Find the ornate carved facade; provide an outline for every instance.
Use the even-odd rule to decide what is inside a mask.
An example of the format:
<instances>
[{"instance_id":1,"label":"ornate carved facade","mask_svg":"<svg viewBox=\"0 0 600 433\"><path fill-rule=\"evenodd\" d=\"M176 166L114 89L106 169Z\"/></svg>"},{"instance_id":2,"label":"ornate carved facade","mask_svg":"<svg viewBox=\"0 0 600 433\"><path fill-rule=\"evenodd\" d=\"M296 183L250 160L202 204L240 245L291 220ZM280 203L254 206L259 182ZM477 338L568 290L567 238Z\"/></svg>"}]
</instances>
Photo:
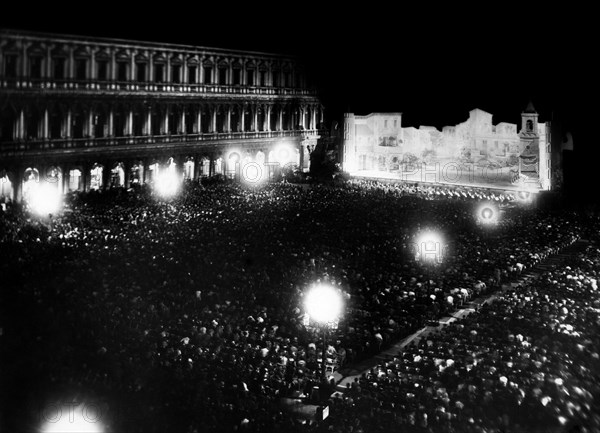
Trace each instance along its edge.
<instances>
[{"instance_id":1,"label":"ornate carved facade","mask_svg":"<svg viewBox=\"0 0 600 433\"><path fill-rule=\"evenodd\" d=\"M0 32L0 162L1 194L19 201L23 196L23 185L28 180L53 180L62 191L123 186L151 181L153 175L167 164L189 180L216 174L232 175L237 164L247 161L264 163L296 164L304 170L308 169L309 153L319 137L318 126L323 120L323 110L315 91L309 88L301 65L295 58L269 54L177 45L43 34L5 30Z\"/></svg>"}]
</instances>

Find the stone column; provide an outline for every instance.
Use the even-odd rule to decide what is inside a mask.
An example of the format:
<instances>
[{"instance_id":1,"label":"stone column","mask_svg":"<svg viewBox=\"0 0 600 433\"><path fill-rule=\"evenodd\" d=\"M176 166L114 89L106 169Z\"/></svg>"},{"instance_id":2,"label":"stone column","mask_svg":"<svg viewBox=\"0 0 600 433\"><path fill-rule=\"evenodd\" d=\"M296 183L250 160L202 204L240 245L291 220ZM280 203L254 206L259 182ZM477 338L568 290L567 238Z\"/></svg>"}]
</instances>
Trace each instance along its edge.
<instances>
[{"instance_id":1,"label":"stone column","mask_svg":"<svg viewBox=\"0 0 600 433\"><path fill-rule=\"evenodd\" d=\"M194 132L198 134L201 134L202 132L201 125L202 127L202 106L198 106L197 116L196 119L196 123L194 127Z\"/></svg>"},{"instance_id":2,"label":"stone column","mask_svg":"<svg viewBox=\"0 0 600 433\"><path fill-rule=\"evenodd\" d=\"M184 85L189 83L189 79L188 75L189 75L187 60L187 57L184 53L183 58L183 60L181 68L182 68L181 73L181 81Z\"/></svg>"},{"instance_id":3,"label":"stone column","mask_svg":"<svg viewBox=\"0 0 600 433\"><path fill-rule=\"evenodd\" d=\"M54 47L54 45L49 44L47 47L46 51L45 66L45 77L48 78L52 77L52 59L51 52Z\"/></svg>"},{"instance_id":4,"label":"stone column","mask_svg":"<svg viewBox=\"0 0 600 433\"><path fill-rule=\"evenodd\" d=\"M277 120L278 126L277 124L279 132L284 130L283 119L283 107L280 107L278 114L278 122Z\"/></svg>"},{"instance_id":5,"label":"stone column","mask_svg":"<svg viewBox=\"0 0 600 433\"><path fill-rule=\"evenodd\" d=\"M131 50L130 53L130 69L129 80L132 82L136 82L136 73L135 62L135 58L137 51L135 50Z\"/></svg>"},{"instance_id":6,"label":"stone column","mask_svg":"<svg viewBox=\"0 0 600 433\"><path fill-rule=\"evenodd\" d=\"M21 69L20 74L19 74L19 70L17 70L17 75L21 75L21 77L27 78L31 78L30 77L28 69L28 59L27 50L30 44L31 43L24 42L22 45L21 62L21 66L20 64Z\"/></svg>"},{"instance_id":7,"label":"stone column","mask_svg":"<svg viewBox=\"0 0 600 433\"><path fill-rule=\"evenodd\" d=\"M198 71L198 84L204 84L204 78L205 80L204 73L204 67L203 63L204 61L204 57L200 56L199 60Z\"/></svg>"},{"instance_id":8,"label":"stone column","mask_svg":"<svg viewBox=\"0 0 600 433\"><path fill-rule=\"evenodd\" d=\"M25 122L24 109L21 109L19 113L18 124L17 138L20 139L24 139L26 135L25 132Z\"/></svg>"},{"instance_id":9,"label":"stone column","mask_svg":"<svg viewBox=\"0 0 600 433\"><path fill-rule=\"evenodd\" d=\"M114 81L116 81L117 77L117 70L116 53L114 49L111 49L110 59L109 76L109 80Z\"/></svg>"},{"instance_id":10,"label":"stone column","mask_svg":"<svg viewBox=\"0 0 600 433\"><path fill-rule=\"evenodd\" d=\"M265 130L266 131L271 131L271 116L272 106L270 105L269 104L266 108L266 118L265 123L266 121Z\"/></svg>"},{"instance_id":11,"label":"stone column","mask_svg":"<svg viewBox=\"0 0 600 433\"><path fill-rule=\"evenodd\" d=\"M154 53L155 52L151 51L147 53L148 55L147 76L147 82L151 82L150 83L154 82Z\"/></svg>"},{"instance_id":12,"label":"stone column","mask_svg":"<svg viewBox=\"0 0 600 433\"><path fill-rule=\"evenodd\" d=\"M64 120L64 138L71 138L72 120L72 116L70 108L68 108Z\"/></svg>"},{"instance_id":13,"label":"stone column","mask_svg":"<svg viewBox=\"0 0 600 433\"><path fill-rule=\"evenodd\" d=\"M88 127L87 134L90 138L94 138L95 137L94 126L94 114L93 109L90 109L88 115Z\"/></svg>"},{"instance_id":14,"label":"stone column","mask_svg":"<svg viewBox=\"0 0 600 433\"><path fill-rule=\"evenodd\" d=\"M49 137L49 113L47 107L44 111L42 122L42 139L47 140Z\"/></svg>"},{"instance_id":15,"label":"stone column","mask_svg":"<svg viewBox=\"0 0 600 433\"><path fill-rule=\"evenodd\" d=\"M258 108L257 106L253 106L252 109L252 131L258 131Z\"/></svg>"},{"instance_id":16,"label":"stone column","mask_svg":"<svg viewBox=\"0 0 600 433\"><path fill-rule=\"evenodd\" d=\"M108 124L108 131L107 136L109 137L113 137L114 135L114 111L112 107L109 109Z\"/></svg>"},{"instance_id":17,"label":"stone column","mask_svg":"<svg viewBox=\"0 0 600 433\"><path fill-rule=\"evenodd\" d=\"M245 117L246 107L247 106L243 105L240 107L241 117L241 132L245 132Z\"/></svg>"},{"instance_id":18,"label":"stone column","mask_svg":"<svg viewBox=\"0 0 600 433\"><path fill-rule=\"evenodd\" d=\"M162 135L167 135L169 132L169 120L170 108L168 105L165 110L165 112L163 120L163 128Z\"/></svg>"},{"instance_id":19,"label":"stone column","mask_svg":"<svg viewBox=\"0 0 600 433\"><path fill-rule=\"evenodd\" d=\"M134 109L130 108L127 115L126 128L126 135L132 136L133 134L133 110Z\"/></svg>"},{"instance_id":20,"label":"stone column","mask_svg":"<svg viewBox=\"0 0 600 433\"><path fill-rule=\"evenodd\" d=\"M90 59L90 63L89 67L90 67L89 79L90 81L94 81L95 80L97 76L96 71L96 60L95 58L97 50L96 48L92 48L91 51Z\"/></svg>"},{"instance_id":21,"label":"stone column","mask_svg":"<svg viewBox=\"0 0 600 433\"><path fill-rule=\"evenodd\" d=\"M185 111L186 107L184 106L181 111L181 118L179 128L180 131L178 132L181 134L186 134L186 116Z\"/></svg>"},{"instance_id":22,"label":"stone column","mask_svg":"<svg viewBox=\"0 0 600 433\"><path fill-rule=\"evenodd\" d=\"M165 74L165 80L167 84L172 84L171 58L169 54L167 54L167 60L165 66L166 69Z\"/></svg>"},{"instance_id":23,"label":"stone column","mask_svg":"<svg viewBox=\"0 0 600 433\"><path fill-rule=\"evenodd\" d=\"M218 108L217 106L213 106L211 109L211 127L210 132L214 133L217 132L217 112Z\"/></svg>"},{"instance_id":24,"label":"stone column","mask_svg":"<svg viewBox=\"0 0 600 433\"><path fill-rule=\"evenodd\" d=\"M229 133L233 132L232 131L231 126L231 105L228 105L227 107L226 120L225 131Z\"/></svg>"},{"instance_id":25,"label":"stone column","mask_svg":"<svg viewBox=\"0 0 600 433\"><path fill-rule=\"evenodd\" d=\"M145 134L149 136L152 135L152 109L153 108L149 107L147 109L146 117Z\"/></svg>"},{"instance_id":26,"label":"stone column","mask_svg":"<svg viewBox=\"0 0 600 433\"><path fill-rule=\"evenodd\" d=\"M74 53L74 49L73 47L69 47L68 56L68 62L66 66L66 79L71 80L75 78L75 68Z\"/></svg>"}]
</instances>

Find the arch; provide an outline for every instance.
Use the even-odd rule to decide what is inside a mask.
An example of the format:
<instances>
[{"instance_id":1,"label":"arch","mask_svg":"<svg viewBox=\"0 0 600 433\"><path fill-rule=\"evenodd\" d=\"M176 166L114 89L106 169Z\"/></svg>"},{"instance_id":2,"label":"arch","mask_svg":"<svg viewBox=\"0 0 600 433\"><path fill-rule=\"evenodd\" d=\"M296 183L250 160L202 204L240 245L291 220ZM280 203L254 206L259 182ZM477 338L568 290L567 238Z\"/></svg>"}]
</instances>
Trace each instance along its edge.
<instances>
[{"instance_id":1,"label":"arch","mask_svg":"<svg viewBox=\"0 0 600 433\"><path fill-rule=\"evenodd\" d=\"M3 169L0 173L0 203L4 203L8 201L12 201L14 193L13 185L10 174Z\"/></svg>"},{"instance_id":2,"label":"arch","mask_svg":"<svg viewBox=\"0 0 600 433\"><path fill-rule=\"evenodd\" d=\"M235 176L236 171L238 167L241 162L241 157L239 153L235 151L231 151L233 152L230 152L227 158L227 162L226 173L228 177L234 178Z\"/></svg>"},{"instance_id":3,"label":"arch","mask_svg":"<svg viewBox=\"0 0 600 433\"><path fill-rule=\"evenodd\" d=\"M121 162L116 162L111 170L111 175L110 186L111 188L120 187L125 187L125 175L124 164Z\"/></svg>"},{"instance_id":4,"label":"arch","mask_svg":"<svg viewBox=\"0 0 600 433\"><path fill-rule=\"evenodd\" d=\"M78 191L82 190L82 171L78 168L71 168L68 173L68 191Z\"/></svg>"},{"instance_id":5,"label":"arch","mask_svg":"<svg viewBox=\"0 0 600 433\"><path fill-rule=\"evenodd\" d=\"M184 180L194 180L195 161L193 157L187 157L183 165L183 176Z\"/></svg>"},{"instance_id":6,"label":"arch","mask_svg":"<svg viewBox=\"0 0 600 433\"><path fill-rule=\"evenodd\" d=\"M90 171L90 190L101 190L103 187L103 176L104 166L98 163L94 163Z\"/></svg>"},{"instance_id":7,"label":"arch","mask_svg":"<svg viewBox=\"0 0 600 433\"><path fill-rule=\"evenodd\" d=\"M144 165L142 161L137 160L132 163L130 170L130 185L140 185L144 183Z\"/></svg>"},{"instance_id":8,"label":"arch","mask_svg":"<svg viewBox=\"0 0 600 433\"><path fill-rule=\"evenodd\" d=\"M209 176L210 172L210 159L205 156L201 158L200 163L200 176L203 177Z\"/></svg>"},{"instance_id":9,"label":"arch","mask_svg":"<svg viewBox=\"0 0 600 433\"><path fill-rule=\"evenodd\" d=\"M219 157L213 161L214 163L214 175L223 174L223 164L224 162L222 157Z\"/></svg>"},{"instance_id":10,"label":"arch","mask_svg":"<svg viewBox=\"0 0 600 433\"><path fill-rule=\"evenodd\" d=\"M526 122L526 131L529 132L534 132L533 129L533 121L530 119L529 118Z\"/></svg>"}]
</instances>

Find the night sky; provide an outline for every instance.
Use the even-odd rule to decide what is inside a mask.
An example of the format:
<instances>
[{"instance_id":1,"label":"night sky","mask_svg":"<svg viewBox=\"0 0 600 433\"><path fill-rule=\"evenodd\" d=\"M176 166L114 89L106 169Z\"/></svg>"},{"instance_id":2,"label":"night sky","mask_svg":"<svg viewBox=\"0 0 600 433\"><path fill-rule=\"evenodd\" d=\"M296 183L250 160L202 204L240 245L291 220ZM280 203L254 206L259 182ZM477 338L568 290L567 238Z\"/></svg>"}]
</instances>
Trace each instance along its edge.
<instances>
[{"instance_id":1,"label":"night sky","mask_svg":"<svg viewBox=\"0 0 600 433\"><path fill-rule=\"evenodd\" d=\"M319 90L329 120L340 120L344 111L365 114L376 111L397 111L403 113L403 126L431 125L439 128L467 120L470 109L479 108L494 114L493 123L508 122L520 124L520 114L531 98L543 122L553 118L573 133L579 155L596 153L593 122L598 114L593 106L598 92L596 59L597 47L591 11L567 6L508 6L475 10L453 4L442 9L428 2L420 6L371 2L341 4L337 10L324 9L325 2L248 2L242 8L232 2L220 2L212 6L200 1L189 6L148 4L124 10L124 2L110 2L82 3L77 7L62 9L53 4L35 8L33 15L28 4L13 6L15 13L1 13L0 27L82 35L109 37L290 54L300 56L309 68L309 75Z\"/></svg>"}]
</instances>

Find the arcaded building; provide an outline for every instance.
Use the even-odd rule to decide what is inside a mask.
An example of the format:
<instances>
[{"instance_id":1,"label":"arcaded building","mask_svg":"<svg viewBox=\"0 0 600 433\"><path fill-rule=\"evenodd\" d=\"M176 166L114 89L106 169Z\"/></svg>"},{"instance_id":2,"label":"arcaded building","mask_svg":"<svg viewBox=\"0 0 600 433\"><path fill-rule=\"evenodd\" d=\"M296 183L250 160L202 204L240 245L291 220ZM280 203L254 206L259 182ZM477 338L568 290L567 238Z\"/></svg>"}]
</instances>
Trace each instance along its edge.
<instances>
[{"instance_id":1,"label":"arcaded building","mask_svg":"<svg viewBox=\"0 0 600 433\"><path fill-rule=\"evenodd\" d=\"M296 165L304 170L308 170L309 154L319 139L319 126L323 120L323 109L315 91L310 88L302 64L294 57L263 53L168 44L0 30L0 167L1 195L18 201L26 197L29 186L43 182L53 183L62 192L123 187L152 182L160 171L171 170L183 179L196 180L203 176L221 174L234 177L246 163L252 162L256 166Z\"/></svg>"}]
</instances>

